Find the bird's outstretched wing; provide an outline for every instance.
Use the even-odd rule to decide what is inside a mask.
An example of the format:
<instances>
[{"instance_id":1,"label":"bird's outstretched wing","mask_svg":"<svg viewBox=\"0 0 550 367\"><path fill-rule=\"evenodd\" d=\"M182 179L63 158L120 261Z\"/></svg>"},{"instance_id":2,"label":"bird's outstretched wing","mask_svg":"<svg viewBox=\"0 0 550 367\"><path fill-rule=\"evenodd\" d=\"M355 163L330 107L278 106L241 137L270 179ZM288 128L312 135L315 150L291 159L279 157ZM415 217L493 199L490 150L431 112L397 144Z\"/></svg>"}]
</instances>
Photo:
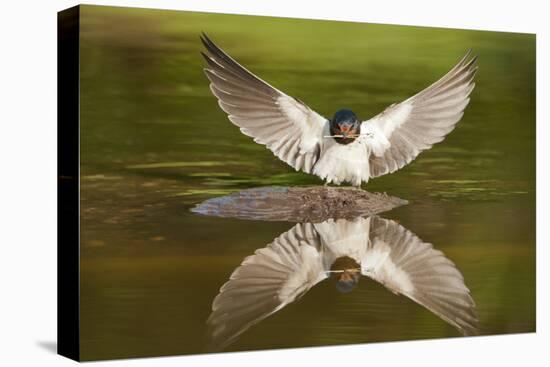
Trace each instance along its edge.
<instances>
[{"instance_id":1,"label":"bird's outstretched wing","mask_svg":"<svg viewBox=\"0 0 550 367\"><path fill-rule=\"evenodd\" d=\"M230 280L222 286L212 305L212 312L207 321L211 350L221 350L231 343L241 334L250 327L298 299L316 284L327 277L322 265L319 237L312 224L298 224L294 227L281 235L264 248L256 250L255 254L245 258L241 265L230 275Z\"/></svg>"},{"instance_id":2,"label":"bird's outstretched wing","mask_svg":"<svg viewBox=\"0 0 550 367\"><path fill-rule=\"evenodd\" d=\"M450 260L440 251L433 248L431 244L423 242L409 231L395 222L377 217L371 217L371 244L361 264L363 274L382 284L395 293L404 295L426 308L445 321L457 328L463 335L473 335L477 333L477 325L478 321L475 309L475 304L460 272Z\"/></svg>"},{"instance_id":3,"label":"bird's outstretched wing","mask_svg":"<svg viewBox=\"0 0 550 367\"><path fill-rule=\"evenodd\" d=\"M469 51L457 65L439 80L419 93L400 103L392 105L375 117L362 123L362 132L370 133L370 137L360 140L369 146L370 154L369 160L370 168L370 177L375 177L394 172L412 161L422 151L443 140L461 118L464 110L469 102L469 96L475 85L473 81L477 69L476 62L477 57L471 58Z\"/></svg>"},{"instance_id":4,"label":"bird's outstretched wing","mask_svg":"<svg viewBox=\"0 0 550 367\"><path fill-rule=\"evenodd\" d=\"M244 134L253 137L255 142L265 145L279 158L297 170L301 170L307 173L311 173L312 169L320 154L320 143L323 137L323 130L328 120L318 114L303 103L292 97L287 95L260 79L238 63L203 34L201 39L208 53L202 53L207 63L205 70L206 75L211 82L210 87L212 92L218 99L220 107L227 113L230 121L239 127Z\"/></svg>"}]
</instances>

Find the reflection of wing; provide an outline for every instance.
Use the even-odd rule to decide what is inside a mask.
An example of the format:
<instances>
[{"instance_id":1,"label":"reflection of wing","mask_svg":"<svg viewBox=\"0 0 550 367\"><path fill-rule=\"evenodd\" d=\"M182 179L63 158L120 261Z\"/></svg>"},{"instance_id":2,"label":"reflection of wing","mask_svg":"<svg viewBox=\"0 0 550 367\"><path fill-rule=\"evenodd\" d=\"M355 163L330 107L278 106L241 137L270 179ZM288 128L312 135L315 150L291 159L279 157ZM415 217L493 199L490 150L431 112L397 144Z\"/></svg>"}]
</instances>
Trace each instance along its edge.
<instances>
[{"instance_id":1,"label":"reflection of wing","mask_svg":"<svg viewBox=\"0 0 550 367\"><path fill-rule=\"evenodd\" d=\"M238 336L250 327L299 298L313 286L327 277L322 267L318 236L311 224L299 224L277 238L270 244L264 248L257 250L254 255L248 256L232 274L229 281L222 286L219 293L213 302L211 314L207 322L209 327L212 349L221 349L230 344Z\"/></svg>"},{"instance_id":2,"label":"reflection of wing","mask_svg":"<svg viewBox=\"0 0 550 367\"><path fill-rule=\"evenodd\" d=\"M404 295L423 306L447 322L456 327L465 335L471 335L477 332L477 319L474 302L464 282L462 275L451 261L445 257L442 252L434 249L431 244L425 243L409 231L393 221L373 217L371 223L371 246L361 264L363 274L379 282L395 293Z\"/></svg>"},{"instance_id":3,"label":"reflection of wing","mask_svg":"<svg viewBox=\"0 0 550 367\"><path fill-rule=\"evenodd\" d=\"M444 76L432 85L410 98L400 103L392 105L380 114L362 124L362 131L372 133L372 138L362 140L369 145L371 152L370 159L370 177L375 177L394 172L412 161L422 151L443 140L461 118L464 110L469 101L469 95L474 87L473 80L477 69L476 64L476 57L469 59L469 52L459 63Z\"/></svg>"},{"instance_id":4,"label":"reflection of wing","mask_svg":"<svg viewBox=\"0 0 550 367\"><path fill-rule=\"evenodd\" d=\"M212 92L218 99L220 107L228 114L230 121L237 125L244 134L253 137L255 142L265 145L279 158L297 170L302 170L307 173L311 173L313 167L319 156L324 126L328 125L328 120L318 114L303 103L287 95L268 84L253 74L234 60L210 40L207 36L200 37L209 54L202 54L209 66L204 70L211 83L210 87Z\"/></svg>"}]
</instances>

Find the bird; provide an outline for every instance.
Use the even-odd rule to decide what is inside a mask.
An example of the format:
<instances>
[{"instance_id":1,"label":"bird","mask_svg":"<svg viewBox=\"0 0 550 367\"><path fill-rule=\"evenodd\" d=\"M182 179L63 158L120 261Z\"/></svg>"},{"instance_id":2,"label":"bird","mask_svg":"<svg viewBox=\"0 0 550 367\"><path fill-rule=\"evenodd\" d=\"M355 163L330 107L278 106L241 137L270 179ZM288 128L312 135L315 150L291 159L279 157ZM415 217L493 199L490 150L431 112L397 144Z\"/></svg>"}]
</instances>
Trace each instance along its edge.
<instances>
[{"instance_id":1,"label":"bird","mask_svg":"<svg viewBox=\"0 0 550 367\"><path fill-rule=\"evenodd\" d=\"M431 244L424 242L414 234L393 220L372 216L367 218L359 217L352 219L331 219L318 223L299 223L276 238L265 247L256 250L253 255L247 256L232 273L212 302L212 311L207 321L210 350L222 350L237 340L246 330L301 298L316 285L332 277L338 291L348 293L354 290L363 276L381 284L394 294L406 296L457 329L463 335L476 335L478 331L478 319L473 299L461 273L453 262Z\"/></svg>"},{"instance_id":2,"label":"bird","mask_svg":"<svg viewBox=\"0 0 550 367\"><path fill-rule=\"evenodd\" d=\"M462 117L475 85L474 78L477 71L477 56L472 56L470 49L453 68L437 81L418 93L401 102L392 104L379 114L362 122L352 110L345 108L339 109L330 120L325 118L298 99L288 95L264 81L240 64L211 40L206 34L202 33L200 38L207 52L200 51L206 62L204 71L210 83L210 90L217 99L221 109L227 113L230 121L238 127L242 133L253 138L255 142L264 145L278 157L296 170L318 176L327 184L339 185L346 183L359 188L373 178L395 172L411 162L423 151L442 141Z\"/></svg>"}]
</instances>

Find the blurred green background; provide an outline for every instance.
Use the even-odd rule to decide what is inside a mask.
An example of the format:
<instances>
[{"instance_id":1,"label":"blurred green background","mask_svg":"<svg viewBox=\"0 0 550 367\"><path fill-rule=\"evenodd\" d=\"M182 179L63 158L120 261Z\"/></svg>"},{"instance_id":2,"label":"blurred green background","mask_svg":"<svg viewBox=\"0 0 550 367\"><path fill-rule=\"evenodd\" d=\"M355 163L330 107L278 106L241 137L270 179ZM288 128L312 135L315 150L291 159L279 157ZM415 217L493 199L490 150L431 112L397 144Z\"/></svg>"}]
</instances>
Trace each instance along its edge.
<instances>
[{"instance_id":1,"label":"blurred green background","mask_svg":"<svg viewBox=\"0 0 550 367\"><path fill-rule=\"evenodd\" d=\"M463 119L447 139L396 173L372 180L365 189L384 192L409 200L411 204L382 215L395 220L446 254L461 270L477 304L482 335L535 331L535 35L261 17L108 7L82 6L81 11L81 262L81 358L94 359L196 353L205 351L205 324L213 299L234 268L246 257L292 227L292 223L269 223L197 216L188 210L202 200L247 188L269 185L322 185L319 179L295 171L231 125L211 94L204 74L199 35L202 30L245 66L276 87L301 100L328 118L340 107L352 108L362 120L372 117L390 104L411 96L444 75L470 48L480 57L477 85ZM341 295L330 282L322 283L298 301L249 330L227 350L242 350L326 345L460 336L456 330L407 298L394 295L375 283L363 280L355 291Z\"/></svg>"}]
</instances>

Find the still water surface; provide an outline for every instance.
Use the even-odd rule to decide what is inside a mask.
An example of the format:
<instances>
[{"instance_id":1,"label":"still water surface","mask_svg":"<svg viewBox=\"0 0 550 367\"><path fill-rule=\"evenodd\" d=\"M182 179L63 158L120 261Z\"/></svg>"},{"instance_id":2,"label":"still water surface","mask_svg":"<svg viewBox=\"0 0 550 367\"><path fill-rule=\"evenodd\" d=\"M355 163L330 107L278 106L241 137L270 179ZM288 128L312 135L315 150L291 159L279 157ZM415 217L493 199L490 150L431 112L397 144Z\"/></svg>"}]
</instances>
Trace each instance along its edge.
<instances>
[{"instance_id":1,"label":"still water surface","mask_svg":"<svg viewBox=\"0 0 550 367\"><path fill-rule=\"evenodd\" d=\"M317 178L293 171L264 148L239 133L215 103L202 70L198 35L203 30L245 65L278 88L302 100L327 117L342 107L352 108L364 120L425 87L446 72L471 47L479 57L478 83L464 117L447 139L398 172L372 181L365 188L409 200L409 204L381 215L441 251L459 270L476 304L479 335L530 332L535 329L535 40L531 35L219 15L85 6L82 11L81 48L81 338L83 359L92 359L197 353L209 350L207 319L218 291L244 259L294 227L297 223L252 221L201 216L189 210L203 200L248 188L272 185L290 186L322 184ZM456 328L408 298L395 295L379 283L364 277L350 293L339 293L333 281L321 281L299 299L246 330L222 350L228 351L330 345L462 336Z\"/></svg>"}]
</instances>

